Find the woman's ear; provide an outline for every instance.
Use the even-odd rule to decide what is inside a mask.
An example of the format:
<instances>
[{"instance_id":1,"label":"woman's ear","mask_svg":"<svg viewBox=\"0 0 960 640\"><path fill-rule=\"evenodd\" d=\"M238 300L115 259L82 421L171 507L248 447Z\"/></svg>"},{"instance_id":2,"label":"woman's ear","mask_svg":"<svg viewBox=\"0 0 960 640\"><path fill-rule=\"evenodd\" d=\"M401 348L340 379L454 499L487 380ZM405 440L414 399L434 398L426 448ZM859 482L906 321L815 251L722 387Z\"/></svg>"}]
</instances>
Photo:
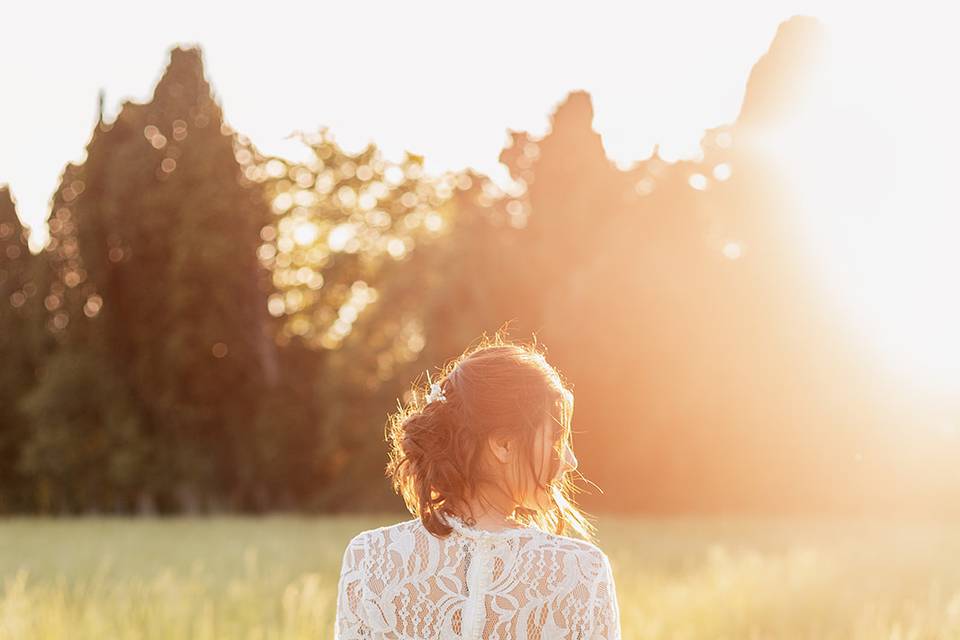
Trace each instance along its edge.
<instances>
[{"instance_id":1,"label":"woman's ear","mask_svg":"<svg viewBox=\"0 0 960 640\"><path fill-rule=\"evenodd\" d=\"M507 437L497 436L490 436L488 439L488 445L495 458L500 462L505 464L511 461L515 447L511 439Z\"/></svg>"}]
</instances>

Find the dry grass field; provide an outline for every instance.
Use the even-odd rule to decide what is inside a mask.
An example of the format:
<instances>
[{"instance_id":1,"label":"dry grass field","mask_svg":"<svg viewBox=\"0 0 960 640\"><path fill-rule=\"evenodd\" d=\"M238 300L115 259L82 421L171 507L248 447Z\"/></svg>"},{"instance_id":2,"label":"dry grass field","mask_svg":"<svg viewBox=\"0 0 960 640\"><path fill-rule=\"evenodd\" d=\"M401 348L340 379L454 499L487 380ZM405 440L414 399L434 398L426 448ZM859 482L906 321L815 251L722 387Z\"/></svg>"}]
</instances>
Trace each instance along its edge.
<instances>
[{"instance_id":1,"label":"dry grass field","mask_svg":"<svg viewBox=\"0 0 960 640\"><path fill-rule=\"evenodd\" d=\"M390 517L308 517L280 516L264 518L142 519L85 518L72 520L12 519L0 521L0 640L134 640L299 640L331 637L337 574L344 544L358 530L390 522ZM600 543L610 556L617 580L624 640L690 640L779 639L908 640L960 638L960 526L868 521L604 518L600 520Z\"/></svg>"}]
</instances>

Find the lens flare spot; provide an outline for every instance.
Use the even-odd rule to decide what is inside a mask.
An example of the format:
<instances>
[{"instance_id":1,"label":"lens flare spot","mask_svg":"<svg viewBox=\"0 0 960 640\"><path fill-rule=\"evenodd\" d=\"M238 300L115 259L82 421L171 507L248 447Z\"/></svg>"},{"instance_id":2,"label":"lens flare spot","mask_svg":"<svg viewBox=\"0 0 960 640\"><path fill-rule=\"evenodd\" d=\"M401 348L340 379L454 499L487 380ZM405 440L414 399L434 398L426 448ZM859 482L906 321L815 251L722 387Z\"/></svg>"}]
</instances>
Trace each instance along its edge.
<instances>
[{"instance_id":1,"label":"lens flare spot","mask_svg":"<svg viewBox=\"0 0 960 640\"><path fill-rule=\"evenodd\" d=\"M742 248L739 242L727 242L724 246L722 250L723 255L730 260L738 260L742 255Z\"/></svg>"},{"instance_id":2,"label":"lens flare spot","mask_svg":"<svg viewBox=\"0 0 960 640\"><path fill-rule=\"evenodd\" d=\"M729 179L732 175L732 171L731 167L729 163L720 163L714 167L712 172L715 179L719 181L725 181Z\"/></svg>"},{"instance_id":3,"label":"lens flare spot","mask_svg":"<svg viewBox=\"0 0 960 640\"><path fill-rule=\"evenodd\" d=\"M702 174L698 173L694 173L689 177L688 182L690 186L694 189L700 191L705 191L708 185L708 180L706 176Z\"/></svg>"}]
</instances>

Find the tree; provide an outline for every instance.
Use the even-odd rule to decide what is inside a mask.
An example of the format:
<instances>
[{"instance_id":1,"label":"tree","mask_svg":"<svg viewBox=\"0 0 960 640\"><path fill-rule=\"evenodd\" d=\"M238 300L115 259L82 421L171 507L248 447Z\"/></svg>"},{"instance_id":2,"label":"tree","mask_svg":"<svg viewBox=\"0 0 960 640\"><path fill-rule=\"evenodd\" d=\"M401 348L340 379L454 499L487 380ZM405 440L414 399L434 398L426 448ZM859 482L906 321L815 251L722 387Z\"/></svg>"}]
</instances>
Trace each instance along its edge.
<instances>
[{"instance_id":1,"label":"tree","mask_svg":"<svg viewBox=\"0 0 960 640\"><path fill-rule=\"evenodd\" d=\"M128 386L135 403L137 431L150 442L151 460L141 469L144 491L164 508L200 508L225 502L241 506L256 490L253 468L257 446L249 440L262 394L277 381L277 361L266 308L265 274L256 261L260 230L270 217L259 186L246 179L235 156L243 147L226 124L204 75L199 49L173 49L170 63L148 104L125 103L114 123L98 122L82 166L69 166L54 205L49 262L64 300L50 321L66 348L82 344L99 364ZM66 393L70 384L56 383Z\"/></svg>"},{"instance_id":2,"label":"tree","mask_svg":"<svg viewBox=\"0 0 960 640\"><path fill-rule=\"evenodd\" d=\"M354 155L341 149L326 129L314 134L299 134L300 140L310 148L313 157L300 164L261 155L252 149L246 174L262 182L276 219L262 229L261 264L271 272L273 289L268 302L270 312L277 320L285 390L297 401L285 404L284 419L290 421L299 446L286 449L285 458L298 461L287 468L300 470L288 475L287 486L305 487L301 495L308 504L331 508L353 503L372 486L369 473L355 475L356 464L381 439L384 414L380 396L404 367L417 358L424 345L421 305L432 278L418 269L425 248L436 246L447 236L451 197L457 189L454 176L429 177L423 173L422 158L408 152L398 163L384 159L374 144Z\"/></svg>"},{"instance_id":3,"label":"tree","mask_svg":"<svg viewBox=\"0 0 960 640\"><path fill-rule=\"evenodd\" d=\"M28 233L19 220L14 200L8 187L4 186L0 188L0 361L4 362L0 370L0 406L4 407L0 415L0 512L20 509L28 505L32 497L29 481L20 468L20 454L21 446L29 430L28 418L21 405L23 397L35 382L42 337L34 328L42 309L41 292L37 282L37 260L29 251Z\"/></svg>"}]
</instances>

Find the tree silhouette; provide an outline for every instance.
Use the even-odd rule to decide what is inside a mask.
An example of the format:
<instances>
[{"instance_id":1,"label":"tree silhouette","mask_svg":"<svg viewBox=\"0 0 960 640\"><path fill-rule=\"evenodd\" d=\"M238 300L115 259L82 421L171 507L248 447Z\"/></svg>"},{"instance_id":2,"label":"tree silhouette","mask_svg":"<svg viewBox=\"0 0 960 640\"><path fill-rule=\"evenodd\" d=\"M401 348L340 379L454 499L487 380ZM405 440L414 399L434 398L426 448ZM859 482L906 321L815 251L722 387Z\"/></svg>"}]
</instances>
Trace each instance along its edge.
<instances>
[{"instance_id":1,"label":"tree silhouette","mask_svg":"<svg viewBox=\"0 0 960 640\"><path fill-rule=\"evenodd\" d=\"M822 24L802 16L784 23L750 76L738 119L705 132L699 158L668 163L657 152L623 170L611 163L594 128L590 94L573 91L555 108L545 136L514 131L500 156L513 181L502 186L472 171L429 176L419 155L388 162L373 144L357 154L344 151L327 130L298 135L312 155L301 163L265 155L229 127L205 77L200 49L175 49L149 103L125 103L114 122L97 122L83 162L66 166L52 204L49 245L32 257L8 190L0 190L0 336L5 366L0 382L0 401L12 410L0 417L0 510L163 510L397 507L383 477L383 420L411 381L507 323L518 338L535 334L576 388L575 440L583 472L605 491L586 498L589 508L651 511L762 511L941 510L960 489L949 473L960 443L945 436L903 449L903 430L922 418L918 403L884 377L815 275L796 231L802 215L792 177L776 159L797 150L769 146L779 127L798 128L829 149L829 140L808 115L829 110L829 96L819 95L825 43Z\"/></svg>"},{"instance_id":2,"label":"tree silhouette","mask_svg":"<svg viewBox=\"0 0 960 640\"><path fill-rule=\"evenodd\" d=\"M35 383L41 354L43 349L42 333L35 328L43 312L42 292L38 282L38 261L29 251L27 230L23 227L17 215L16 206L9 188L4 186L0 188L0 328L0 359L3 363L0 373L0 406L5 407L0 416L0 512L21 509L30 504L34 497L28 476L21 467L20 445L28 436L29 426L21 404L22 398Z\"/></svg>"},{"instance_id":3,"label":"tree silhouette","mask_svg":"<svg viewBox=\"0 0 960 640\"><path fill-rule=\"evenodd\" d=\"M255 259L260 229L270 218L258 185L246 179L235 157L236 144L205 79L198 49L173 49L169 65L148 104L125 103L114 123L98 122L82 165L68 167L55 202L50 244L46 253L56 278L53 286L65 299L50 323L67 348L81 344L136 397L136 416L128 419L149 443L149 458L141 472L146 486L140 499L198 509L204 500L242 501L256 482L251 471L256 455L247 433L259 406L257 396L277 380L278 371L266 308L265 275Z\"/></svg>"}]
</instances>

